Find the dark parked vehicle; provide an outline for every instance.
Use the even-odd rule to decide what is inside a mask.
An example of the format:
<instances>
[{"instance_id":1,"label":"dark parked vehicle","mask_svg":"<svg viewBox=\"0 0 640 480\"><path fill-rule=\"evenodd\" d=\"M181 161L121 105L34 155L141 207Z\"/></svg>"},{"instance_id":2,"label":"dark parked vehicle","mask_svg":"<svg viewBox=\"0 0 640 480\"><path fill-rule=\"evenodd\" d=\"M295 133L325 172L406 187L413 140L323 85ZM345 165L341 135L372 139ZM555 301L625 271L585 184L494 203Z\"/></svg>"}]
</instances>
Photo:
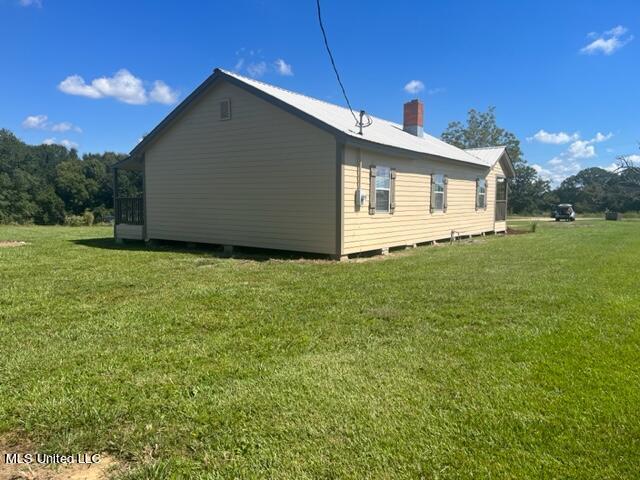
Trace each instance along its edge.
<instances>
[{"instance_id":1,"label":"dark parked vehicle","mask_svg":"<svg viewBox=\"0 0 640 480\"><path fill-rule=\"evenodd\" d=\"M576 214L571 204L559 204L556 208L554 214L555 221L565 220L568 221L575 221L576 217Z\"/></svg>"}]
</instances>

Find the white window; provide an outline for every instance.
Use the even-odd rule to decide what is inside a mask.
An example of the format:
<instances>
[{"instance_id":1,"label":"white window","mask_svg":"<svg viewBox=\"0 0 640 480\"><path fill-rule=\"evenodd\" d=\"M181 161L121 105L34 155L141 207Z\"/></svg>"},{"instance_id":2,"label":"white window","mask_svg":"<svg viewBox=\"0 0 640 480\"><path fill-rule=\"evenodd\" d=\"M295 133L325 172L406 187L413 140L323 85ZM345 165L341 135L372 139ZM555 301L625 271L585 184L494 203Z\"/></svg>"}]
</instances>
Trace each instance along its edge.
<instances>
[{"instance_id":1,"label":"white window","mask_svg":"<svg viewBox=\"0 0 640 480\"><path fill-rule=\"evenodd\" d=\"M445 176L442 174L433 174L433 182L432 203L434 211L443 211L445 204Z\"/></svg>"},{"instance_id":2,"label":"white window","mask_svg":"<svg viewBox=\"0 0 640 480\"><path fill-rule=\"evenodd\" d=\"M391 170L389 167L379 166L377 168L375 180L376 198L376 212L390 212L390 200L391 178Z\"/></svg>"},{"instance_id":3,"label":"white window","mask_svg":"<svg viewBox=\"0 0 640 480\"><path fill-rule=\"evenodd\" d=\"M477 187L476 192L476 208L481 209L486 208L486 179L478 178L476 183Z\"/></svg>"}]
</instances>

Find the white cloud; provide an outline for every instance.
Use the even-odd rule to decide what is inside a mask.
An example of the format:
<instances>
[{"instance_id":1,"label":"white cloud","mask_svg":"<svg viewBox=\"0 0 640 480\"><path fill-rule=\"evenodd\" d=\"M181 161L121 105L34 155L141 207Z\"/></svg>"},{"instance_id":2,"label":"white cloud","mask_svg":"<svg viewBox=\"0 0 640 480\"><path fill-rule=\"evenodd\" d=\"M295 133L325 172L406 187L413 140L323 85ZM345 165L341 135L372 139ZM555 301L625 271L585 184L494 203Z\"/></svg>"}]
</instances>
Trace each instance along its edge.
<instances>
[{"instance_id":1,"label":"white cloud","mask_svg":"<svg viewBox=\"0 0 640 480\"><path fill-rule=\"evenodd\" d=\"M42 144L47 145L59 145L63 146L68 149L76 149L79 147L78 143L72 141L67 139L58 140L54 137L50 137L52 138L47 138L43 140Z\"/></svg>"},{"instance_id":2,"label":"white cloud","mask_svg":"<svg viewBox=\"0 0 640 480\"><path fill-rule=\"evenodd\" d=\"M595 147L588 141L578 140L570 144L568 151L570 157L575 159L582 158L590 158L596 156Z\"/></svg>"},{"instance_id":3,"label":"white cloud","mask_svg":"<svg viewBox=\"0 0 640 480\"><path fill-rule=\"evenodd\" d=\"M100 96L113 97L125 103L134 104L144 104L148 101L146 92L142 80L134 76L127 69L121 69L112 77L101 77L93 80L90 88L97 92Z\"/></svg>"},{"instance_id":4,"label":"white cloud","mask_svg":"<svg viewBox=\"0 0 640 480\"><path fill-rule=\"evenodd\" d=\"M412 94L416 94L424 90L425 87L423 82L419 80L410 80L404 87L405 92Z\"/></svg>"},{"instance_id":5,"label":"white cloud","mask_svg":"<svg viewBox=\"0 0 640 480\"><path fill-rule=\"evenodd\" d=\"M613 135L611 132L605 135L600 132L597 132L595 136L591 141L593 143L598 143L606 141L613 137Z\"/></svg>"},{"instance_id":6,"label":"white cloud","mask_svg":"<svg viewBox=\"0 0 640 480\"><path fill-rule=\"evenodd\" d=\"M174 103L179 95L163 82L158 80L154 82L152 92L147 92L143 80L133 75L126 69L121 69L112 77L99 77L88 83L79 75L71 75L58 84L58 89L67 94L82 96L95 99L111 97L128 104L139 105L147 104L151 101L161 103Z\"/></svg>"},{"instance_id":7,"label":"white cloud","mask_svg":"<svg viewBox=\"0 0 640 480\"><path fill-rule=\"evenodd\" d=\"M268 60L262 53L262 49L249 49L242 47L235 52L237 59L235 64L233 70L239 73L243 73L251 77L258 78L263 76L268 73L275 73L284 76L294 76L293 66L280 57L273 60Z\"/></svg>"},{"instance_id":8,"label":"white cloud","mask_svg":"<svg viewBox=\"0 0 640 480\"><path fill-rule=\"evenodd\" d=\"M28 129L44 129L47 124L48 118L46 115L33 115L31 116L27 116L22 123L22 127Z\"/></svg>"},{"instance_id":9,"label":"white cloud","mask_svg":"<svg viewBox=\"0 0 640 480\"><path fill-rule=\"evenodd\" d=\"M42 3L41 0L19 0L19 2L20 6L27 7L34 6L40 8L42 7Z\"/></svg>"},{"instance_id":10,"label":"white cloud","mask_svg":"<svg viewBox=\"0 0 640 480\"><path fill-rule=\"evenodd\" d=\"M79 145L78 144L78 143L71 141L67 139L64 139L60 141L60 144L68 149L77 149Z\"/></svg>"},{"instance_id":11,"label":"white cloud","mask_svg":"<svg viewBox=\"0 0 640 480\"><path fill-rule=\"evenodd\" d=\"M30 115L22 121L22 128L30 128L42 130L49 130L53 132L67 132L71 130L75 132L82 133L82 129L70 122L51 123L46 115Z\"/></svg>"},{"instance_id":12,"label":"white cloud","mask_svg":"<svg viewBox=\"0 0 640 480\"><path fill-rule=\"evenodd\" d=\"M546 167L537 164L532 166L539 174L543 178L549 180L554 184L559 184L566 178L579 172L583 168L579 160L596 157L597 155L595 144L603 142L612 138L613 133L604 134L597 132L594 137L588 140L581 140L578 133L571 135L572 140L567 150L549 160ZM564 142L558 142L539 140L545 143L551 143L558 144ZM543 132L548 135L559 135L557 134L549 134L542 130L538 133ZM541 137L550 140L545 134ZM558 140L557 136L552 139Z\"/></svg>"},{"instance_id":13,"label":"white cloud","mask_svg":"<svg viewBox=\"0 0 640 480\"><path fill-rule=\"evenodd\" d=\"M604 33L607 35L619 37L622 36L627 33L628 29L627 28L620 25L619 25Z\"/></svg>"},{"instance_id":14,"label":"white cloud","mask_svg":"<svg viewBox=\"0 0 640 480\"><path fill-rule=\"evenodd\" d=\"M82 129L79 127L74 125L70 122L50 123L47 115L40 114L42 115L35 115L27 116L22 123L22 127L26 129L36 129L47 130L57 132L74 131L82 134Z\"/></svg>"},{"instance_id":15,"label":"white cloud","mask_svg":"<svg viewBox=\"0 0 640 480\"><path fill-rule=\"evenodd\" d=\"M74 131L78 133L82 133L82 129L79 127L69 122L59 122L61 123L52 124L50 128L51 131L58 132Z\"/></svg>"},{"instance_id":16,"label":"white cloud","mask_svg":"<svg viewBox=\"0 0 640 480\"><path fill-rule=\"evenodd\" d=\"M178 92L171 89L168 85L161 81L157 79L154 83L153 89L151 90L149 95L151 100L158 103L167 104L171 104L175 103L178 97Z\"/></svg>"},{"instance_id":17,"label":"white cloud","mask_svg":"<svg viewBox=\"0 0 640 480\"><path fill-rule=\"evenodd\" d=\"M284 59L279 58L281 59L277 59L274 63L277 73L284 76L293 76L293 72L291 64L287 64Z\"/></svg>"},{"instance_id":18,"label":"white cloud","mask_svg":"<svg viewBox=\"0 0 640 480\"><path fill-rule=\"evenodd\" d=\"M531 137L526 138L530 142L534 140L541 143L552 144L564 144L576 140L580 137L578 133L570 134L564 132L552 133L541 129L535 134Z\"/></svg>"},{"instance_id":19,"label":"white cloud","mask_svg":"<svg viewBox=\"0 0 640 480\"><path fill-rule=\"evenodd\" d=\"M85 96L91 98L102 98L103 94L96 88L90 85L87 85L82 77L78 75L73 75L66 78L58 85L58 89L65 93L72 95Z\"/></svg>"},{"instance_id":20,"label":"white cloud","mask_svg":"<svg viewBox=\"0 0 640 480\"><path fill-rule=\"evenodd\" d=\"M247 65L247 71L251 77L261 77L266 73L267 69L267 65L265 61L258 62L252 62Z\"/></svg>"},{"instance_id":21,"label":"white cloud","mask_svg":"<svg viewBox=\"0 0 640 480\"><path fill-rule=\"evenodd\" d=\"M599 35L593 32L592 32L586 36L591 39L595 38L593 41L581 49L579 53L591 55L601 53L609 56L633 40L633 35L624 36L629 32L627 28L619 25Z\"/></svg>"}]
</instances>

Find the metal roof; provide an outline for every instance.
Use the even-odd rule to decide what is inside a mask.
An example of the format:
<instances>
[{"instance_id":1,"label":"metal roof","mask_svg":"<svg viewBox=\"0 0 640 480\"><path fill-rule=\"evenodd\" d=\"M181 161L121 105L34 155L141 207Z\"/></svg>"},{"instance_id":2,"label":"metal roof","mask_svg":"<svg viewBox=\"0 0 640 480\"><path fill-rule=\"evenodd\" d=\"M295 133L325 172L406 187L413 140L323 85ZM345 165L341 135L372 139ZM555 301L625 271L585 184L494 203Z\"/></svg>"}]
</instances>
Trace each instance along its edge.
<instances>
[{"instance_id":1,"label":"metal roof","mask_svg":"<svg viewBox=\"0 0 640 480\"><path fill-rule=\"evenodd\" d=\"M509 175L515 175L508 153L505 146L498 146L494 147L474 148L469 149L465 149L465 151L473 155L492 167L497 162L498 162L503 155L506 155L508 162L509 172L505 172Z\"/></svg>"},{"instance_id":2,"label":"metal roof","mask_svg":"<svg viewBox=\"0 0 640 480\"><path fill-rule=\"evenodd\" d=\"M333 133L344 141L364 144L368 143L400 150L414 154L427 154L489 168L498 160L501 154L494 161L493 156L472 150L466 151L425 133L422 138L404 131L400 124L372 116L373 123L363 131L363 135L359 135L355 121L349 109L237 74L233 72L220 69L215 69L213 74L200 85L147 135L130 153L130 157L113 166L119 167L128 165L133 158L143 154L147 146L151 142L172 122L215 83L220 80L226 80L312 123ZM504 147L495 147L500 150L504 153Z\"/></svg>"},{"instance_id":3,"label":"metal roof","mask_svg":"<svg viewBox=\"0 0 640 480\"><path fill-rule=\"evenodd\" d=\"M491 166L483 160L456 147L425 133L423 137L419 137L404 131L402 125L376 117L371 116L373 123L363 130L363 135L360 136L350 109L291 91L225 70L219 70L225 74L249 85L301 111L355 139L403 149L418 153L428 154L487 167Z\"/></svg>"}]
</instances>

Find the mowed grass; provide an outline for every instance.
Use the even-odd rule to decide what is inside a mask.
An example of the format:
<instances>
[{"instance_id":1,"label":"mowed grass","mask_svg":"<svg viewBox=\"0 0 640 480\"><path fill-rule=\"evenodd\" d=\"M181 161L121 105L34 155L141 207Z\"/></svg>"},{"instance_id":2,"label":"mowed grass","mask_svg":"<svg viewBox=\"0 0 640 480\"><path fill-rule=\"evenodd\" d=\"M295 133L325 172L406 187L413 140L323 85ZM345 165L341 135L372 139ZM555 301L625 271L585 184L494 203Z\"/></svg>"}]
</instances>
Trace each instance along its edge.
<instances>
[{"instance_id":1,"label":"mowed grass","mask_svg":"<svg viewBox=\"0 0 640 480\"><path fill-rule=\"evenodd\" d=\"M214 251L112 244L110 228L0 227L0 240L24 240L30 245L0 250L0 434L19 434L48 452L110 452L131 466L127 478L577 478L614 479L640 476L640 221L568 223L540 223L535 234L515 235L443 247L423 247L379 260L344 263L274 259L218 258Z\"/></svg>"}]
</instances>

